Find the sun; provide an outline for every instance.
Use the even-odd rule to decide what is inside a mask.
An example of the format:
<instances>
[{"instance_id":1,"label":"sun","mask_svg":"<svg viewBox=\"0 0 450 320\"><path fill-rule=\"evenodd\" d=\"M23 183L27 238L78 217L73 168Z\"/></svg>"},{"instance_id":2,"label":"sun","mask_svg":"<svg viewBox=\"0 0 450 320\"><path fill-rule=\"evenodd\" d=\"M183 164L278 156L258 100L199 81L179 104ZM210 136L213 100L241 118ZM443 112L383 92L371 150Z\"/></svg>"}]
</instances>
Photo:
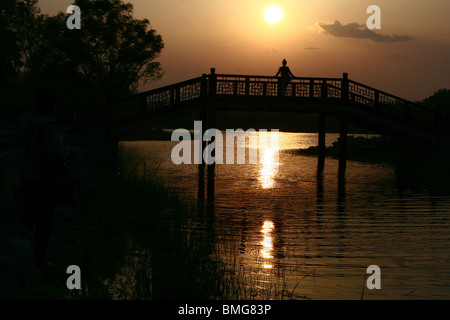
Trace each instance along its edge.
<instances>
[{"instance_id":1,"label":"sun","mask_svg":"<svg viewBox=\"0 0 450 320\"><path fill-rule=\"evenodd\" d=\"M281 9L278 5L274 5L267 7L264 12L264 17L266 21L273 24L277 23L282 19L283 15L283 13Z\"/></svg>"}]
</instances>

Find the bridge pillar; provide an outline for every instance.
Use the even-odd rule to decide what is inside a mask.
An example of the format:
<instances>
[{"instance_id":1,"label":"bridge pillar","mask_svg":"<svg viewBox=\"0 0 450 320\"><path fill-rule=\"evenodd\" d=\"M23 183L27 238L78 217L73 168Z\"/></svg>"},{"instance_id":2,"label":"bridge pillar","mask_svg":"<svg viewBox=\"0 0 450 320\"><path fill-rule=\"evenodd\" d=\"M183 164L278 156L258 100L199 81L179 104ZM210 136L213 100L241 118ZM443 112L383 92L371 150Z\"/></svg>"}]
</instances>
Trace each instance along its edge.
<instances>
[{"instance_id":1,"label":"bridge pillar","mask_svg":"<svg viewBox=\"0 0 450 320\"><path fill-rule=\"evenodd\" d=\"M215 72L215 68L211 68L210 72L209 85L209 95L214 95L216 94L217 82L217 78Z\"/></svg>"},{"instance_id":2,"label":"bridge pillar","mask_svg":"<svg viewBox=\"0 0 450 320\"><path fill-rule=\"evenodd\" d=\"M199 152L201 153L201 161L198 165L198 200L201 204L205 198L205 194L206 192L206 197L210 203L214 200L215 186L215 162L211 164L206 164L203 158L203 152L207 146L207 142L203 140L204 131L208 130L208 129L216 127L216 111L205 106L200 112L200 119L202 122L202 132L199 134L202 138ZM215 156L215 148L210 155ZM205 187L205 177L207 181L207 183Z\"/></svg>"},{"instance_id":3,"label":"bridge pillar","mask_svg":"<svg viewBox=\"0 0 450 320\"><path fill-rule=\"evenodd\" d=\"M200 112L200 119L202 123L202 132L199 133L200 139L199 151L200 155L194 155L194 158L195 157L199 156L200 162L198 165L198 198L199 204L204 202L205 195L205 164L203 160L203 150L205 149L206 145L206 141L203 140L203 136L204 134L203 130L205 130L205 126L207 123L207 112L206 108L203 108Z\"/></svg>"},{"instance_id":4,"label":"bridge pillar","mask_svg":"<svg viewBox=\"0 0 450 320\"><path fill-rule=\"evenodd\" d=\"M340 176L345 175L346 168L347 154L347 125L348 127L347 119L341 118L340 122L340 126L339 147L339 174Z\"/></svg>"},{"instance_id":5,"label":"bridge pillar","mask_svg":"<svg viewBox=\"0 0 450 320\"><path fill-rule=\"evenodd\" d=\"M319 127L318 148L318 170L319 172L323 171L325 162L325 146L326 126L326 116L324 113L320 113L319 116Z\"/></svg>"},{"instance_id":6,"label":"bridge pillar","mask_svg":"<svg viewBox=\"0 0 450 320\"><path fill-rule=\"evenodd\" d=\"M215 162L207 165L207 199L209 204L213 203L215 190ZM208 111L207 129L213 128L216 128L216 110L210 108ZM215 157L216 155L216 150L214 149L211 153L211 155ZM208 144L210 143L209 141Z\"/></svg>"},{"instance_id":7,"label":"bridge pillar","mask_svg":"<svg viewBox=\"0 0 450 320\"><path fill-rule=\"evenodd\" d=\"M348 73L343 73L343 76L341 86L341 98L345 101L347 101L349 98L349 84Z\"/></svg>"},{"instance_id":8,"label":"bridge pillar","mask_svg":"<svg viewBox=\"0 0 450 320\"><path fill-rule=\"evenodd\" d=\"M201 164L198 164L198 190L197 188L198 194L198 204L201 205L203 204L205 196L205 166L202 162Z\"/></svg>"}]
</instances>

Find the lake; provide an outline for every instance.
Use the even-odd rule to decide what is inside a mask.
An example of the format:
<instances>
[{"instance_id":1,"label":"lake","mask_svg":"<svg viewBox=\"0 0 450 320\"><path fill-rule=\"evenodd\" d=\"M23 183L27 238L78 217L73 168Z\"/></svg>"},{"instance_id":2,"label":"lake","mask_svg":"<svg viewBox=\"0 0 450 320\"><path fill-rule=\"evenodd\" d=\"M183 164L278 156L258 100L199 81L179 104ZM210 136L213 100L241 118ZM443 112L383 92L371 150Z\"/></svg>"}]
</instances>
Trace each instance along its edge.
<instances>
[{"instance_id":1,"label":"lake","mask_svg":"<svg viewBox=\"0 0 450 320\"><path fill-rule=\"evenodd\" d=\"M215 164L213 185L205 186L209 199L199 198L199 166L194 164L175 165L171 158L171 151L178 142L166 141L145 141L119 142L120 155L131 155L140 161L125 164L119 169L125 173L139 162L141 170L145 167L146 173L154 175L166 186L179 192L193 208L201 209L205 203L209 209L205 218L196 218L193 227L214 229L217 249L223 253L223 260L242 270L246 282L261 289L261 299L268 290L284 291L286 298L294 299L369 299L450 299L450 193L435 183L423 182L412 174L402 174L392 165L348 161L345 179L338 178L338 160L326 158L323 174L317 173L317 157L300 155L286 151L317 145L317 134L305 133L280 133L277 148L264 146L258 164ZM366 270L372 264L381 268L381 289L370 290L365 286ZM327 134L326 145L337 140L338 134ZM261 135L258 144L246 143L246 150L260 147Z\"/></svg>"}]
</instances>

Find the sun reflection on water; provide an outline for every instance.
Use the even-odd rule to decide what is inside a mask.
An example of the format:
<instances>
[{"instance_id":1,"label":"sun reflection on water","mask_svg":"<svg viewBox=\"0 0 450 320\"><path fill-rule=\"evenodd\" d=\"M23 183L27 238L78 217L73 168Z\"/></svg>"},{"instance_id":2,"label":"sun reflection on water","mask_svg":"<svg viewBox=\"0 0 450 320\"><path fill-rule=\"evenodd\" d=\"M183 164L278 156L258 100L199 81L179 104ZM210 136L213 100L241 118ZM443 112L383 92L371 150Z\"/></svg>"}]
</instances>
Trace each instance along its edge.
<instances>
[{"instance_id":1,"label":"sun reflection on water","mask_svg":"<svg viewBox=\"0 0 450 320\"><path fill-rule=\"evenodd\" d=\"M272 133L265 138L263 137L259 142L260 167L258 180L259 180L263 189L273 188L275 185L274 179L278 171L279 167L279 133Z\"/></svg>"},{"instance_id":2,"label":"sun reflection on water","mask_svg":"<svg viewBox=\"0 0 450 320\"><path fill-rule=\"evenodd\" d=\"M261 230L261 232L263 235L263 239L261 242L262 248L260 254L260 255L263 259L263 268L268 269L272 268L272 264L268 263L269 259L273 258L272 254L273 248L273 239L271 235L272 232L274 228L274 225L272 221L265 220Z\"/></svg>"}]
</instances>

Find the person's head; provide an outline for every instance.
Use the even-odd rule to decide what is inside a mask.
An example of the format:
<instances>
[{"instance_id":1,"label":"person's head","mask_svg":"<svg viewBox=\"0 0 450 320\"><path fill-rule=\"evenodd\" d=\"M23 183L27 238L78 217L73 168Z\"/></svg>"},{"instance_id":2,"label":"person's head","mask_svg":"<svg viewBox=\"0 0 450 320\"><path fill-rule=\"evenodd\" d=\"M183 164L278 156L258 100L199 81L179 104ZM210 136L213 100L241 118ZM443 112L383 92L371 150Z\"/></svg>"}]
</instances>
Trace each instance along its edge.
<instances>
[{"instance_id":1,"label":"person's head","mask_svg":"<svg viewBox=\"0 0 450 320\"><path fill-rule=\"evenodd\" d=\"M56 92L52 88L46 87L47 88L42 88L37 92L36 101L37 108L40 113L48 115L52 113L55 110L57 102L58 97Z\"/></svg>"},{"instance_id":2,"label":"person's head","mask_svg":"<svg viewBox=\"0 0 450 320\"><path fill-rule=\"evenodd\" d=\"M282 64L284 66L286 66L287 62L286 59L283 59Z\"/></svg>"}]
</instances>

